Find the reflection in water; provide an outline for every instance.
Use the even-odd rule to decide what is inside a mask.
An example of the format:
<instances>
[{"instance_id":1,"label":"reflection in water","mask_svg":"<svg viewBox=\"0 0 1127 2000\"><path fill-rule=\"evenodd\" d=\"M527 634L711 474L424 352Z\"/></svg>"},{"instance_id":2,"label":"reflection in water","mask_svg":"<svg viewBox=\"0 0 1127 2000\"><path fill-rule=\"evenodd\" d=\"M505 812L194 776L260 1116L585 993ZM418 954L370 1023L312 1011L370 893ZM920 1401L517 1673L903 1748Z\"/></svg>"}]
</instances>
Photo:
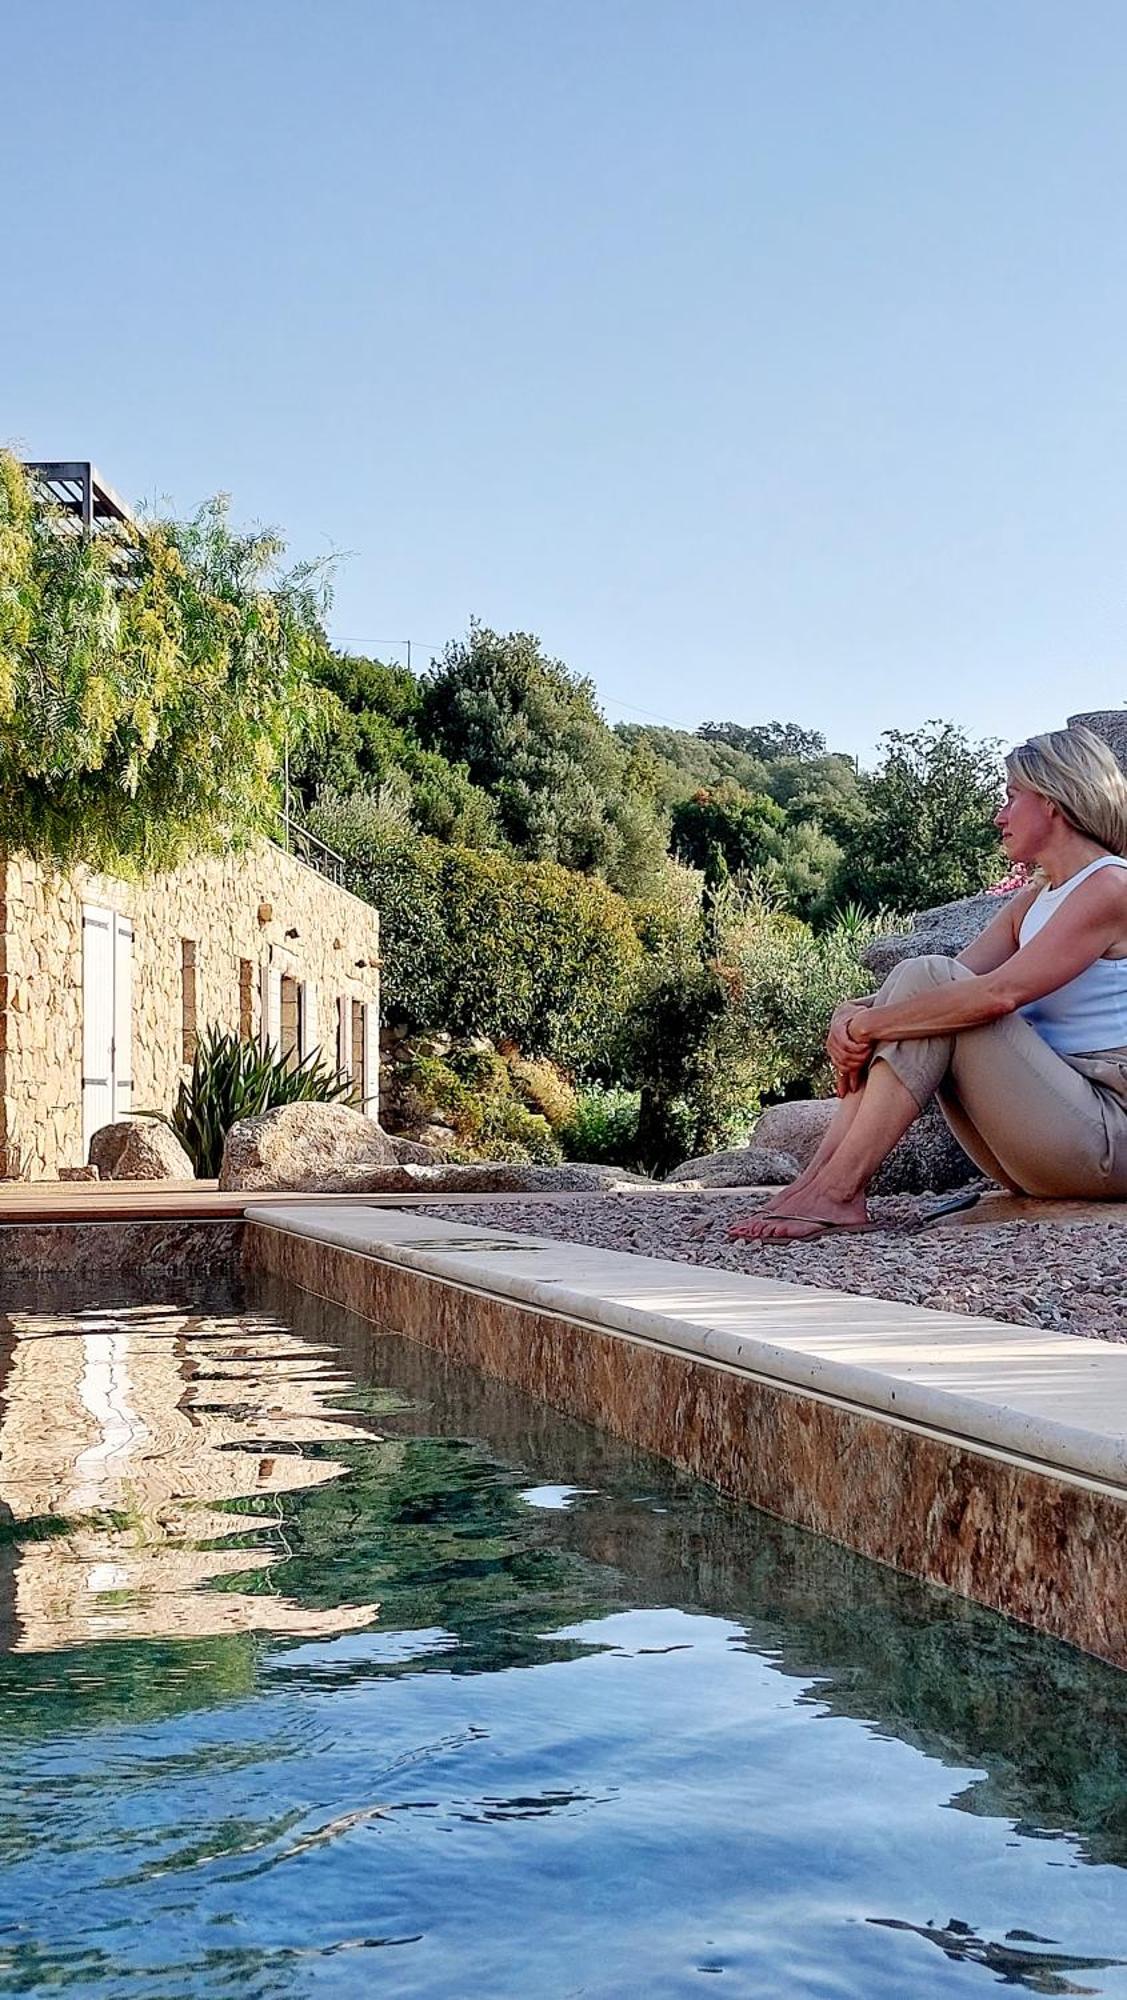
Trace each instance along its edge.
<instances>
[{"instance_id":1,"label":"reflection in water","mask_svg":"<svg viewBox=\"0 0 1127 2000\"><path fill-rule=\"evenodd\" d=\"M870 1923L888 1929L912 1932L938 1946L949 1960L980 1964L994 1973L1002 1984L1025 1987L1032 1992L1047 1995L1083 1995L1101 1992L1101 1988L1073 1983L1067 1976L1070 1972L1106 1970L1120 1962L1104 1958L1074 1957L1053 1952L1031 1951L1028 1945L1051 1946L1055 1941L1026 1932L1014 1930L1001 1943L978 1938L970 1926L953 1918L943 1927L914 1925L888 1918L869 1918Z\"/></svg>"},{"instance_id":2,"label":"reflection in water","mask_svg":"<svg viewBox=\"0 0 1127 2000\"><path fill-rule=\"evenodd\" d=\"M269 1290L247 1311L224 1299L9 1311L0 1327L0 1994L262 1996L681 1994L708 1979L741 1994L907 2000L995 1988L1127 1997L1127 1727L1121 1675L722 1499L658 1463L419 1347L309 1300Z\"/></svg>"},{"instance_id":3,"label":"reflection in water","mask_svg":"<svg viewBox=\"0 0 1127 2000\"><path fill-rule=\"evenodd\" d=\"M38 1652L108 1638L213 1634L254 1628L309 1633L349 1629L374 1617L375 1605L358 1603L315 1613L279 1592L270 1573L286 1555L281 1498L285 1493L343 1476L341 1464L309 1453L339 1438L366 1438L369 1430L333 1410L341 1378L331 1359L265 1316L250 1336L237 1316L140 1307L67 1318L41 1312L11 1312L3 1319L8 1365L0 1422L0 1513L10 1511L18 1545L20 1524L34 1524L11 1578L7 1643L18 1651ZM277 1523L253 1551L230 1545L232 1522L222 1506L252 1494ZM259 1568L269 1597L254 1591L207 1592L206 1583Z\"/></svg>"}]
</instances>

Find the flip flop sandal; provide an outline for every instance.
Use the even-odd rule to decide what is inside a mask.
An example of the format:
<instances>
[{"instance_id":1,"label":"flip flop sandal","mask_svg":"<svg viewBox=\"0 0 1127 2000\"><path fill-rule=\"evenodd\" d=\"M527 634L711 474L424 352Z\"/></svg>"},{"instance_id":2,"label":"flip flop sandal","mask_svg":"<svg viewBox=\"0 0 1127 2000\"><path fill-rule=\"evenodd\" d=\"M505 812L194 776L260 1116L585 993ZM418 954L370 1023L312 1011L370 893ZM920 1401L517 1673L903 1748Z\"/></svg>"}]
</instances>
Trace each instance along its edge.
<instances>
[{"instance_id":1,"label":"flip flop sandal","mask_svg":"<svg viewBox=\"0 0 1127 2000\"><path fill-rule=\"evenodd\" d=\"M926 1210L921 1211L907 1223L907 1228L913 1233L926 1227L933 1222L952 1214L968 1210L977 1205L981 1198L980 1191L973 1191L954 1195Z\"/></svg>"},{"instance_id":2,"label":"flip flop sandal","mask_svg":"<svg viewBox=\"0 0 1127 2000\"><path fill-rule=\"evenodd\" d=\"M763 1219L802 1225L809 1231L800 1237L763 1237L747 1239L735 1236L729 1239L736 1242L743 1240L788 1243L808 1243L827 1235L854 1233L914 1234L946 1216L972 1208L981 1199L978 1191L950 1198L903 1220L887 1223L871 1219L860 1222L835 1222L793 1214Z\"/></svg>"}]
</instances>

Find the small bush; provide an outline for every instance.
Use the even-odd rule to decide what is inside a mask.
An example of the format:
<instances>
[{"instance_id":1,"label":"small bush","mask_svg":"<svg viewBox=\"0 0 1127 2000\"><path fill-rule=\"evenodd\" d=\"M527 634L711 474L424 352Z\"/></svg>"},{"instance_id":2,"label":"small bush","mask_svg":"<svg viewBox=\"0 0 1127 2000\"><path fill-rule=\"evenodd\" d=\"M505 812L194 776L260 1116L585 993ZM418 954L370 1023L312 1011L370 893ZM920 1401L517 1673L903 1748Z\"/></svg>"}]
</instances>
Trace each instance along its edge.
<instances>
[{"instance_id":1,"label":"small bush","mask_svg":"<svg viewBox=\"0 0 1127 2000\"><path fill-rule=\"evenodd\" d=\"M640 1093L615 1086L594 1085L579 1093L571 1118L557 1131L566 1158L577 1162L634 1167L637 1157Z\"/></svg>"},{"instance_id":2,"label":"small bush","mask_svg":"<svg viewBox=\"0 0 1127 2000\"><path fill-rule=\"evenodd\" d=\"M479 1141L479 1158L499 1160L524 1161L540 1165L557 1165L563 1156L562 1150L546 1119L528 1109L516 1099L500 1100L489 1107Z\"/></svg>"},{"instance_id":3,"label":"small bush","mask_svg":"<svg viewBox=\"0 0 1127 2000\"><path fill-rule=\"evenodd\" d=\"M513 1086L529 1110L541 1115L552 1129L558 1132L573 1119L579 1102L575 1089L561 1070L547 1059L529 1059L514 1052L508 1056L508 1067Z\"/></svg>"},{"instance_id":4,"label":"small bush","mask_svg":"<svg viewBox=\"0 0 1127 2000\"><path fill-rule=\"evenodd\" d=\"M404 1079L424 1122L435 1116L452 1126L464 1157L542 1164L557 1164L563 1154L546 1117L528 1107L514 1091L509 1065L495 1051L453 1050L447 1059L416 1055Z\"/></svg>"}]
</instances>

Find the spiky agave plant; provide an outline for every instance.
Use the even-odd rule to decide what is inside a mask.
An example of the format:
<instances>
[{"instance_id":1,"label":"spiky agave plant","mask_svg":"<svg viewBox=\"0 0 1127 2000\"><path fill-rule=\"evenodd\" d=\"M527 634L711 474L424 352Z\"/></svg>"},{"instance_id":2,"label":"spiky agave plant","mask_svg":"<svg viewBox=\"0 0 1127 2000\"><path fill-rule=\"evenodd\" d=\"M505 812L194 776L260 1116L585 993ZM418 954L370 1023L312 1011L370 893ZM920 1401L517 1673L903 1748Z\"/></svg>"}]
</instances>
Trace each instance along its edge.
<instances>
[{"instance_id":1,"label":"spiky agave plant","mask_svg":"<svg viewBox=\"0 0 1127 2000\"><path fill-rule=\"evenodd\" d=\"M226 1136L235 1123L277 1106L299 1101L336 1102L351 1093L352 1081L325 1064L318 1049L298 1062L242 1038L237 1033L212 1028L199 1037L189 1078L181 1080L171 1114L160 1112L143 1113L169 1126L189 1155L198 1179L218 1177Z\"/></svg>"}]
</instances>

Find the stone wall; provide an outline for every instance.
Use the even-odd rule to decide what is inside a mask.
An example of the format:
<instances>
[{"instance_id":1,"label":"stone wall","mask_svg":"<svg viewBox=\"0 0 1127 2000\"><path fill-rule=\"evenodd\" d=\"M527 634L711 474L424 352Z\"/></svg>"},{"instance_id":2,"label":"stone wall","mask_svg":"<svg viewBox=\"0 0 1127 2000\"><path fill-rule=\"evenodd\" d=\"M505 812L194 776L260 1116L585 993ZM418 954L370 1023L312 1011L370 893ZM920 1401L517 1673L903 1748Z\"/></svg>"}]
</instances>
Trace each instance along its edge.
<instances>
[{"instance_id":1,"label":"stone wall","mask_svg":"<svg viewBox=\"0 0 1127 2000\"><path fill-rule=\"evenodd\" d=\"M125 883L80 869L58 874L23 856L0 862L0 1177L49 1178L84 1159L82 1096L83 1044L83 906L113 910L133 924L131 1064L133 1108L168 1110L190 1063L188 1000L193 982L197 1028L249 1026L255 1038L278 1040L281 977L301 983L305 1013L304 1047L320 1046L334 1067L338 1058L338 1000L346 1001L345 1060L351 1067L353 1002L366 1026L371 1050L365 1108L376 1115L378 1084L379 929L376 911L277 846L265 841L240 854L195 861L143 883ZM194 948L194 981L184 976L185 943Z\"/></svg>"}]
</instances>

